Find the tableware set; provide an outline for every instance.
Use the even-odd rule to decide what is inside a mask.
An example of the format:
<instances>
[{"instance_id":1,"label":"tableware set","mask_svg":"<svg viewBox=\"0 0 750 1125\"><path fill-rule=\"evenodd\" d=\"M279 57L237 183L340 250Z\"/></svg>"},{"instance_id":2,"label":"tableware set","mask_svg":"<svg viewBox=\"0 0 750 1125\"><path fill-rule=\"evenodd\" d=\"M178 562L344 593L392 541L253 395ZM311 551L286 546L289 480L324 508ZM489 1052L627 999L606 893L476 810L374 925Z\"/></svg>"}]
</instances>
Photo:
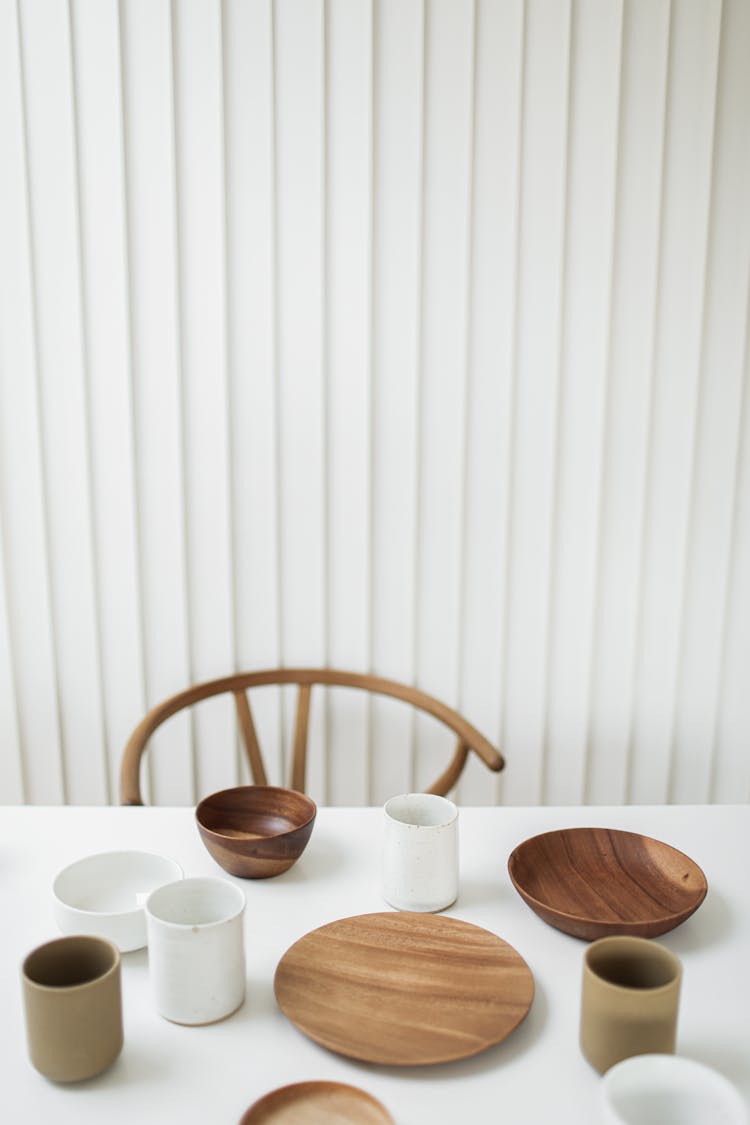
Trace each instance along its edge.
<instances>
[{"instance_id":1,"label":"tableware set","mask_svg":"<svg viewBox=\"0 0 750 1125\"><path fill-rule=\"evenodd\" d=\"M338 919L303 936L281 956L273 982L278 1007L301 1032L332 1051L368 1063L401 1066L437 1064L472 1056L505 1039L525 1019L534 997L534 977L521 955L498 935L459 919L440 915L458 896L458 809L448 799L428 794L401 794L384 805L381 895L396 911ZM53 885L54 916L66 936L38 948L25 959L22 975L29 1053L34 1067L54 1081L76 1081L99 1073L116 1059L122 1047L120 953L149 943L149 971L156 1010L171 1022L195 1026L225 1019L240 1007L245 997L244 894L234 883L214 878L187 878L174 861L140 851L89 856L60 872ZM678 957L651 939L679 925L697 909L708 891L703 871L683 853L649 837L599 827L548 832L523 842L510 854L507 871L521 898L548 924L591 943L584 954L580 1018L580 1050L604 1079L603 1105L612 1122L666 1124L683 1118L647 1116L656 1103L667 1105L671 1074L659 1060L670 1059L720 1107L728 1124L747 1119L731 1115L732 1086L718 1075L716 1085L674 1055L682 971ZM303 794L268 786L243 786L208 796L196 809L196 824L208 852L230 875L266 879L289 869L304 851L315 823L316 805ZM241 1123L332 1120L372 1123L393 1121L383 1106L364 1091L338 1083L305 1083L280 1088L253 1104Z\"/></svg>"}]
</instances>

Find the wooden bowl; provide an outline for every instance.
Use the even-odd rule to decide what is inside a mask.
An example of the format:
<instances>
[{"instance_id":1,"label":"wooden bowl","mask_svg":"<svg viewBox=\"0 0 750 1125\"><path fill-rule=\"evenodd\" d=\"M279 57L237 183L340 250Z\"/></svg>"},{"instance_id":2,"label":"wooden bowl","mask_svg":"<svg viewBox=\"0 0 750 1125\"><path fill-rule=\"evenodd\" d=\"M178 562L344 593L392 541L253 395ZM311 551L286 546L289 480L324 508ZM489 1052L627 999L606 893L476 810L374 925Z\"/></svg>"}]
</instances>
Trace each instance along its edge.
<instances>
[{"instance_id":1,"label":"wooden bowl","mask_svg":"<svg viewBox=\"0 0 750 1125\"><path fill-rule=\"evenodd\" d=\"M278 875L292 867L304 850L312 832L316 814L316 804L307 796L294 790L270 786L240 786L220 791L203 799L196 808L196 821L205 846L219 865L231 874L243 878L266 878Z\"/></svg>"},{"instance_id":2,"label":"wooden bowl","mask_svg":"<svg viewBox=\"0 0 750 1125\"><path fill-rule=\"evenodd\" d=\"M688 856L663 842L631 832L601 828L582 827L548 832L531 838L518 846L509 857L508 870L514 886L524 900L545 922L573 936L589 941L615 934L655 937L671 930L687 919L700 905L707 893L707 883L704 873Z\"/></svg>"}]
</instances>

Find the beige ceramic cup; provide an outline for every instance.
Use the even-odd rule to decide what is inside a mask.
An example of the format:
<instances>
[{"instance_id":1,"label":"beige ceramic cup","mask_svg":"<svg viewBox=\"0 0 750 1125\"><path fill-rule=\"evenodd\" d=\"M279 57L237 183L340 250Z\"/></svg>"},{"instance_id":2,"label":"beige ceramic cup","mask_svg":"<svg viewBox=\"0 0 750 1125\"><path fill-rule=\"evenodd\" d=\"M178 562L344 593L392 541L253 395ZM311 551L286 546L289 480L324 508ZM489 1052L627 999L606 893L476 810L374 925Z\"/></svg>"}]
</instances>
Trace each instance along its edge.
<instances>
[{"instance_id":1,"label":"beige ceramic cup","mask_svg":"<svg viewBox=\"0 0 750 1125\"><path fill-rule=\"evenodd\" d=\"M22 980L29 1054L34 1067L47 1078L59 1082L71 1082L90 1078L108 1068L119 1055L123 1042L120 970L120 953L113 943L99 937L78 935L65 937L43 944L27 956L22 967Z\"/></svg>"},{"instance_id":2,"label":"beige ceramic cup","mask_svg":"<svg viewBox=\"0 0 750 1125\"><path fill-rule=\"evenodd\" d=\"M586 951L584 958L580 1033L581 1050L593 1067L601 1073L628 1057L641 1054L672 1054L675 1047L682 967L678 958L664 946L645 938L613 935L593 942Z\"/></svg>"}]
</instances>

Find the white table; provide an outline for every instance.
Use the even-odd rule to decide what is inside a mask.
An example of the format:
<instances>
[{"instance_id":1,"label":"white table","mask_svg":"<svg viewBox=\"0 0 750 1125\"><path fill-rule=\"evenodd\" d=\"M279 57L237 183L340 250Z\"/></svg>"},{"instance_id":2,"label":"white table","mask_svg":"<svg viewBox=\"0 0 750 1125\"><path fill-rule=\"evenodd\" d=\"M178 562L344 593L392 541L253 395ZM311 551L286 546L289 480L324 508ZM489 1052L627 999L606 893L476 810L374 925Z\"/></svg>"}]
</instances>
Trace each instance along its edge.
<instances>
[{"instance_id":1,"label":"white table","mask_svg":"<svg viewBox=\"0 0 750 1125\"><path fill-rule=\"evenodd\" d=\"M547 829L584 824L632 829L663 839L688 853L705 870L710 892L697 914L662 940L683 959L684 975L677 1051L720 1068L750 1098L750 807L462 809L460 815L461 879L459 901L447 912L496 932L518 949L534 973L537 994L526 1021L503 1043L469 1060L435 1067L389 1068L360 1064L331 1053L306 1038L277 1010L272 985L276 964L293 941L314 928L339 917L388 909L379 896L380 809L320 809L310 845L298 864L283 876L267 881L237 881L247 893L248 996L242 1009L225 1023L189 1029L168 1023L154 1012L150 999L146 950L123 955L124 1051L112 1070L88 1082L67 1087L50 1084L33 1070L26 1055L18 966L29 949L57 935L51 911L50 884L58 869L86 853L134 846L173 856L188 874L224 875L201 845L191 809L80 808L8 808L0 810L0 900L2 904L0 998L0 1070L3 1076L0 1118L9 1125L42 1121L139 1125L168 1122L236 1125L244 1109L265 1092L289 1082L318 1078L347 1082L367 1089L384 1102L399 1125L451 1122L588 1125L598 1120L598 1077L581 1056L577 1043L581 965L585 944L548 927L522 903L507 876L506 859L517 842Z\"/></svg>"}]
</instances>

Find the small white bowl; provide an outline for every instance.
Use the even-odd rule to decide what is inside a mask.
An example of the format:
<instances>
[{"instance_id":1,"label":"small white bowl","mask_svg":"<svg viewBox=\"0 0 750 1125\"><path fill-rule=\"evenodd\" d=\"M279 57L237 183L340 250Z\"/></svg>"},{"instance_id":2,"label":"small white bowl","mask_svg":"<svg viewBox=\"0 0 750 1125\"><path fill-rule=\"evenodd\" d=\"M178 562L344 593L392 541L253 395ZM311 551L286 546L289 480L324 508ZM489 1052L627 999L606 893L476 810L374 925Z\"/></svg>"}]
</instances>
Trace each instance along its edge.
<instances>
[{"instance_id":1,"label":"small white bowl","mask_svg":"<svg viewBox=\"0 0 750 1125\"><path fill-rule=\"evenodd\" d=\"M748 1125L747 1109L739 1092L722 1074L705 1065L683 1057L665 1054L645 1054L629 1058L613 1066L603 1077L601 1087L606 1121L620 1125Z\"/></svg>"},{"instance_id":2,"label":"small white bowl","mask_svg":"<svg viewBox=\"0 0 750 1125\"><path fill-rule=\"evenodd\" d=\"M147 942L144 905L149 893L163 885L184 878L182 868L172 860L156 854L139 851L115 851L90 855L75 862L58 873L52 887L55 918L61 931L66 934L89 934L105 938L116 944L122 953L142 948Z\"/></svg>"}]
</instances>

